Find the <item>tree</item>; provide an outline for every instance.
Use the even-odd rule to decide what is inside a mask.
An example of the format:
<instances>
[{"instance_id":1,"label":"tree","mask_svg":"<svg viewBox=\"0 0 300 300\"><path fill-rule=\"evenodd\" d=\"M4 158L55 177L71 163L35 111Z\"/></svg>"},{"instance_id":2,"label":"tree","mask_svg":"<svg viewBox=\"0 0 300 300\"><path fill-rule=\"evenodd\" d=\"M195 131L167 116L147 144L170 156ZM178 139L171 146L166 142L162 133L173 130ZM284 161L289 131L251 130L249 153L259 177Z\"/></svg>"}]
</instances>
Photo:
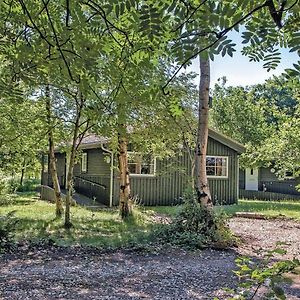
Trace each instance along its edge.
<instances>
[{"instance_id":1,"label":"tree","mask_svg":"<svg viewBox=\"0 0 300 300\"><path fill-rule=\"evenodd\" d=\"M48 129L48 141L49 149L48 153L50 160L49 164L50 166L50 172L52 179L55 196L56 212L56 217L59 218L63 215L63 209L61 191L59 180L56 168L55 146L54 137L53 133L55 124L53 121L52 110L52 103L51 98L50 89L49 85L45 85L45 94L46 110Z\"/></svg>"},{"instance_id":2,"label":"tree","mask_svg":"<svg viewBox=\"0 0 300 300\"><path fill-rule=\"evenodd\" d=\"M299 79L296 78L287 80L282 77L267 80L265 83L246 87L227 87L224 85L216 85L213 94L213 102L212 125L222 132L246 145L247 149L246 153L242 156L242 161L243 165L248 167L273 165L279 174L284 175L286 170L298 169L299 163L297 151L299 139L296 128L299 117L299 101L298 97L299 89Z\"/></svg>"}]
</instances>

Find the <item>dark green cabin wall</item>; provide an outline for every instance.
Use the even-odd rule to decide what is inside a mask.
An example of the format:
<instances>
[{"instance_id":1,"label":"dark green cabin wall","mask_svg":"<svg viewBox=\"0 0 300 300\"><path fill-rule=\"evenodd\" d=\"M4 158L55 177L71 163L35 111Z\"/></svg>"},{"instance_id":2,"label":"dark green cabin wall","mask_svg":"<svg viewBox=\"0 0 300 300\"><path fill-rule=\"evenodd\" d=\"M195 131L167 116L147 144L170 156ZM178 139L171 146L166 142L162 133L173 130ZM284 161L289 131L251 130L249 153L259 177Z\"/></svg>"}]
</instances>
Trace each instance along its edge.
<instances>
[{"instance_id":1,"label":"dark green cabin wall","mask_svg":"<svg viewBox=\"0 0 300 300\"><path fill-rule=\"evenodd\" d=\"M105 158L106 156L110 157L110 154L104 153L102 149L98 148L99 149L87 149L82 151L83 153L87 153L87 172L81 172L81 158L76 165L74 172L74 175L80 178L75 177L75 190L77 185L78 191L83 193L92 198L94 198L98 201L106 205L109 205L110 185L110 163L106 162ZM93 186L92 182L98 184ZM79 178L86 180L84 181L79 179Z\"/></svg>"},{"instance_id":2,"label":"dark green cabin wall","mask_svg":"<svg viewBox=\"0 0 300 300\"><path fill-rule=\"evenodd\" d=\"M141 203L145 205L174 205L181 202L181 198L191 178L191 163L187 153L182 152L175 157L156 161L156 176L131 176L131 185L132 195ZM110 183L110 163L106 162L104 157L110 154L103 153L102 149L88 149L82 151L88 153L87 161L88 167L86 173L81 173L81 169L80 162L75 165L74 171L74 175L83 179L105 186L104 190L87 182L83 184L82 180L77 180L78 187L92 197L96 197L97 201L109 205ZM238 172L238 157L235 151L211 138L209 138L208 145L208 155L228 156L228 178L224 179L209 178L209 182L214 202L219 204L223 203L230 204L237 202L238 194L237 190ZM117 206L119 199L119 185L117 171L114 171L113 204ZM64 174L65 162L65 155L58 159L59 172Z\"/></svg>"},{"instance_id":3,"label":"dark green cabin wall","mask_svg":"<svg viewBox=\"0 0 300 300\"><path fill-rule=\"evenodd\" d=\"M59 180L61 186L64 187L65 185L65 154L63 153L55 153L56 161L57 173ZM53 184L50 172L50 164L49 166L50 161L48 158L48 173L43 172L42 177L42 184L52 186Z\"/></svg>"},{"instance_id":4,"label":"dark green cabin wall","mask_svg":"<svg viewBox=\"0 0 300 300\"><path fill-rule=\"evenodd\" d=\"M185 189L188 185L190 179L191 169L191 163L188 154L183 152L182 154L170 159L157 160L156 164L156 176L131 176L131 193L141 204L148 205L174 205L181 202L181 198ZM228 156L228 178L224 179L209 178L209 183L214 202L220 204L232 204L237 202L238 194L237 188L238 178L238 157L235 151L211 138L209 138L207 155ZM119 200L119 181L116 175L114 182L113 201L114 205L117 205Z\"/></svg>"}]
</instances>

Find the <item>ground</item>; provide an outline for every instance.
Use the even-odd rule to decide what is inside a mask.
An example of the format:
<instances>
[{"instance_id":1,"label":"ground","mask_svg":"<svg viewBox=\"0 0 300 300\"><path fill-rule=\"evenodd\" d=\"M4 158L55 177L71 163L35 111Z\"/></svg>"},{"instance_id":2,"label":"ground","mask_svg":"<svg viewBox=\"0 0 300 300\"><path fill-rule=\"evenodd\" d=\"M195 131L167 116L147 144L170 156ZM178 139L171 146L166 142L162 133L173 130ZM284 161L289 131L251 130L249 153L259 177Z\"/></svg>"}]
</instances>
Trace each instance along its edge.
<instances>
[{"instance_id":1,"label":"ground","mask_svg":"<svg viewBox=\"0 0 300 300\"><path fill-rule=\"evenodd\" d=\"M300 222L285 219L277 220L256 220L240 218L233 218L230 222L231 229L241 238L243 243L237 249L226 251L207 250L199 252L189 252L182 250L164 250L157 253L138 252L129 250L108 251L104 252L90 248L73 247L65 248L55 247L30 249L25 245L18 253L10 254L5 254L0 257L0 299L126 299L213 299L216 295L221 299L226 299L222 291L222 287L230 287L236 280L232 271L235 267L234 261L237 256L246 254L252 256L257 256L257 250L268 250L276 247L276 242L284 242L289 258L293 256L300 258ZM287 299L293 300L300 299L300 283L299 276L294 275L294 282L287 288Z\"/></svg>"}]
</instances>

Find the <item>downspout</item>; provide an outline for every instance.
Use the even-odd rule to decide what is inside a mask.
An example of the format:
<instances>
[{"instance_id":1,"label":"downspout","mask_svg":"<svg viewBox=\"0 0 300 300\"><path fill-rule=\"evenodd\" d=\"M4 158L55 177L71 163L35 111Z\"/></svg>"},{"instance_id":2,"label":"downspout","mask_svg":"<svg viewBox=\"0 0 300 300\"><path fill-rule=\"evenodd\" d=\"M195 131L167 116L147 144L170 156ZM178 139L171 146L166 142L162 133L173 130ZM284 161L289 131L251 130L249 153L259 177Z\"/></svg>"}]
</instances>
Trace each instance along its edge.
<instances>
[{"instance_id":1,"label":"downspout","mask_svg":"<svg viewBox=\"0 0 300 300\"><path fill-rule=\"evenodd\" d=\"M111 162L110 171L110 192L109 207L112 207L113 205L113 193L114 175L113 169L114 167L114 156L113 152L106 148L105 149L102 142L100 146L104 152L110 153L110 164Z\"/></svg>"},{"instance_id":2,"label":"downspout","mask_svg":"<svg viewBox=\"0 0 300 300\"><path fill-rule=\"evenodd\" d=\"M237 199L236 204L238 204L239 198L239 155L237 155L237 173L236 171L237 175Z\"/></svg>"}]
</instances>

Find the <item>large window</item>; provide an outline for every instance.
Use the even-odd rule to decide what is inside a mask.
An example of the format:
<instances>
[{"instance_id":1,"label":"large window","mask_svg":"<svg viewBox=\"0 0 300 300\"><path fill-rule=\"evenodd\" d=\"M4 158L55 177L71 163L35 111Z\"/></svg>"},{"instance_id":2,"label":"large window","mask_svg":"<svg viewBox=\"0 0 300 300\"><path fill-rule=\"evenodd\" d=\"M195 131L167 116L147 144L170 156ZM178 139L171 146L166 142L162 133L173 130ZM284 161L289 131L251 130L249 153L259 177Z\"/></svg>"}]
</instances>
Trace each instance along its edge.
<instances>
[{"instance_id":1,"label":"large window","mask_svg":"<svg viewBox=\"0 0 300 300\"><path fill-rule=\"evenodd\" d=\"M227 178L228 176L228 157L214 156L207 156L206 159L206 166L207 176L210 177Z\"/></svg>"},{"instance_id":2,"label":"large window","mask_svg":"<svg viewBox=\"0 0 300 300\"><path fill-rule=\"evenodd\" d=\"M129 173L132 175L155 175L156 162L154 157L150 155L142 155L139 153L132 152L128 152L128 163Z\"/></svg>"},{"instance_id":3,"label":"large window","mask_svg":"<svg viewBox=\"0 0 300 300\"><path fill-rule=\"evenodd\" d=\"M86 153L82 153L81 162L81 171L82 173L86 173L87 171L87 153L85 152Z\"/></svg>"}]
</instances>

